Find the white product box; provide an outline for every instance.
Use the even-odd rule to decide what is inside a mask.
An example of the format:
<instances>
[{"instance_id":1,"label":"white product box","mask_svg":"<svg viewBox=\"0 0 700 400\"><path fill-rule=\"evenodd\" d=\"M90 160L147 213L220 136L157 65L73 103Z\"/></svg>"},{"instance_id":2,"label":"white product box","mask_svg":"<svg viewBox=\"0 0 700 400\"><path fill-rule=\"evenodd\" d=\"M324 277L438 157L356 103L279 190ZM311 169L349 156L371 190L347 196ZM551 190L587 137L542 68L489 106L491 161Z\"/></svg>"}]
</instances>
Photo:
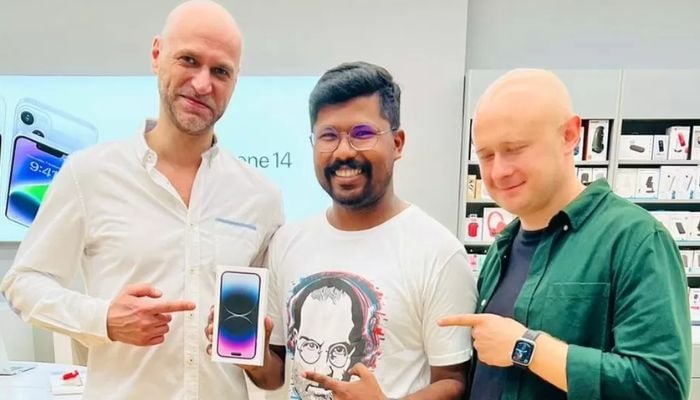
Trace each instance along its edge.
<instances>
[{"instance_id":1,"label":"white product box","mask_svg":"<svg viewBox=\"0 0 700 400\"><path fill-rule=\"evenodd\" d=\"M692 130L691 143L690 142L691 148L691 154L690 159L695 160L700 160L700 126L693 126Z\"/></svg>"},{"instance_id":2,"label":"white product box","mask_svg":"<svg viewBox=\"0 0 700 400\"><path fill-rule=\"evenodd\" d=\"M472 200L476 199L476 183L477 179L476 175L468 175L467 180L466 192L465 196L467 200Z\"/></svg>"},{"instance_id":3,"label":"white product box","mask_svg":"<svg viewBox=\"0 0 700 400\"><path fill-rule=\"evenodd\" d=\"M668 222L667 228L675 240L687 240L688 236L688 233L690 229L689 222L686 217L686 213L680 212L672 212L674 213L669 213Z\"/></svg>"},{"instance_id":4,"label":"white product box","mask_svg":"<svg viewBox=\"0 0 700 400\"><path fill-rule=\"evenodd\" d=\"M637 169L637 176L635 194L635 198L658 198L660 171L659 169Z\"/></svg>"},{"instance_id":5,"label":"white product box","mask_svg":"<svg viewBox=\"0 0 700 400\"><path fill-rule=\"evenodd\" d=\"M584 160L583 159L584 148L585 142L585 129L582 125L580 128L580 135L578 144L575 148L573 153L573 157L575 162Z\"/></svg>"},{"instance_id":6,"label":"white product box","mask_svg":"<svg viewBox=\"0 0 700 400\"><path fill-rule=\"evenodd\" d=\"M690 142L690 126L675 126L667 128L666 133L669 137L669 144L668 159L675 160L679 159L682 160L688 159L689 153L688 151Z\"/></svg>"},{"instance_id":7,"label":"white product box","mask_svg":"<svg viewBox=\"0 0 700 400\"><path fill-rule=\"evenodd\" d=\"M700 273L700 250L697 250L693 251L693 262L690 269L690 272L695 274Z\"/></svg>"},{"instance_id":8,"label":"white product box","mask_svg":"<svg viewBox=\"0 0 700 400\"><path fill-rule=\"evenodd\" d=\"M471 214L466 218L465 229L465 242L477 242L482 241L483 229L483 218L479 217L475 214Z\"/></svg>"},{"instance_id":9,"label":"white product box","mask_svg":"<svg viewBox=\"0 0 700 400\"><path fill-rule=\"evenodd\" d=\"M652 160L664 160L668 159L668 150L669 136L665 135L654 135L653 140L653 151Z\"/></svg>"},{"instance_id":10,"label":"white product box","mask_svg":"<svg viewBox=\"0 0 700 400\"><path fill-rule=\"evenodd\" d=\"M675 198L674 188L678 173L678 166L663 166L660 168L659 193L658 198L661 199L667 200Z\"/></svg>"},{"instance_id":11,"label":"white product box","mask_svg":"<svg viewBox=\"0 0 700 400\"><path fill-rule=\"evenodd\" d=\"M676 168L676 178L672 187L674 199L691 199L695 191L697 176L697 167L689 166L680 166Z\"/></svg>"},{"instance_id":12,"label":"white product box","mask_svg":"<svg viewBox=\"0 0 700 400\"><path fill-rule=\"evenodd\" d=\"M266 305L268 296L267 291L268 280L267 269L249 267L217 266L216 281L216 297L214 313L214 329L212 343L212 361L235 364L263 366L265 335L264 319L267 314Z\"/></svg>"},{"instance_id":13,"label":"white product box","mask_svg":"<svg viewBox=\"0 0 700 400\"><path fill-rule=\"evenodd\" d=\"M635 196L635 192L637 179L637 169L631 168L621 168L616 171L615 181L614 188L615 193L624 198L632 198Z\"/></svg>"},{"instance_id":14,"label":"white product box","mask_svg":"<svg viewBox=\"0 0 700 400\"><path fill-rule=\"evenodd\" d=\"M691 322L695 323L700 322L700 288L689 288L689 296L690 314L690 318Z\"/></svg>"},{"instance_id":15,"label":"white product box","mask_svg":"<svg viewBox=\"0 0 700 400\"><path fill-rule=\"evenodd\" d=\"M592 171L593 182L599 179L607 179L607 168L593 168Z\"/></svg>"},{"instance_id":16,"label":"white product box","mask_svg":"<svg viewBox=\"0 0 700 400\"><path fill-rule=\"evenodd\" d=\"M692 269L694 258L694 251L692 250L680 250L681 259L686 273L689 273Z\"/></svg>"},{"instance_id":17,"label":"white product box","mask_svg":"<svg viewBox=\"0 0 700 400\"><path fill-rule=\"evenodd\" d=\"M590 120L588 126L586 141L586 153L585 151L586 160L597 161L603 161L607 160L608 146L609 122L608 120Z\"/></svg>"},{"instance_id":18,"label":"white product box","mask_svg":"<svg viewBox=\"0 0 700 400\"><path fill-rule=\"evenodd\" d=\"M484 241L489 242L493 241L496 237L513 219L513 215L501 208L485 207L484 209L483 224L484 224L482 237Z\"/></svg>"},{"instance_id":19,"label":"white product box","mask_svg":"<svg viewBox=\"0 0 700 400\"><path fill-rule=\"evenodd\" d=\"M654 135L621 135L619 139L618 152L618 156L619 160L652 160L653 146Z\"/></svg>"},{"instance_id":20,"label":"white product box","mask_svg":"<svg viewBox=\"0 0 700 400\"><path fill-rule=\"evenodd\" d=\"M700 212L689 212L688 223L689 231L688 240L700 240Z\"/></svg>"},{"instance_id":21,"label":"white product box","mask_svg":"<svg viewBox=\"0 0 700 400\"><path fill-rule=\"evenodd\" d=\"M469 161L474 162L478 162L478 158L473 140L473 135L470 131L469 140L469 148L470 150Z\"/></svg>"},{"instance_id":22,"label":"white product box","mask_svg":"<svg viewBox=\"0 0 700 400\"><path fill-rule=\"evenodd\" d=\"M589 185L592 181L593 183L593 172L592 168L578 168L577 172L578 176L578 180L584 185Z\"/></svg>"},{"instance_id":23,"label":"white product box","mask_svg":"<svg viewBox=\"0 0 700 400\"><path fill-rule=\"evenodd\" d=\"M467 261L470 268L473 272L479 272L481 269L484 260L486 255L484 254L468 253L467 256Z\"/></svg>"}]
</instances>

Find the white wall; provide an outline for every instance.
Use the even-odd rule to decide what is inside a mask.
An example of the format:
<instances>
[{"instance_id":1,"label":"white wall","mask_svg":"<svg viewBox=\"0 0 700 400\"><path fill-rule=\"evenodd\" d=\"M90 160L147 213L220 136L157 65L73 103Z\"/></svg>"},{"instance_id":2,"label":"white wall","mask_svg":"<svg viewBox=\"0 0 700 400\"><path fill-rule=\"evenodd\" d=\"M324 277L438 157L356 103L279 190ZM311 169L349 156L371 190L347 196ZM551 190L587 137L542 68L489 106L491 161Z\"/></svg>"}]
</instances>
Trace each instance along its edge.
<instances>
[{"instance_id":1,"label":"white wall","mask_svg":"<svg viewBox=\"0 0 700 400\"><path fill-rule=\"evenodd\" d=\"M471 0L469 7L468 44L468 69L497 69L521 67L571 68L579 69L636 68L667 68L671 69L700 67L700 26L697 19L700 14L700 0L530 0L524 1L502 0Z\"/></svg>"}]
</instances>

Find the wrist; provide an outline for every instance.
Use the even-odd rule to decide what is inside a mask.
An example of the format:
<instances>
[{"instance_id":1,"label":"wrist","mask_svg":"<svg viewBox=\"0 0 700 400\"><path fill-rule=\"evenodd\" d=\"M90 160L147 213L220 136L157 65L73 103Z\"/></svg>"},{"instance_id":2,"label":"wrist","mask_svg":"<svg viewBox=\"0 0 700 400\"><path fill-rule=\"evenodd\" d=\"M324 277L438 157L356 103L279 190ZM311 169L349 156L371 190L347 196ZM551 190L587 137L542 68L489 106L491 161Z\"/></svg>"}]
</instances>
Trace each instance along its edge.
<instances>
[{"instance_id":1,"label":"wrist","mask_svg":"<svg viewBox=\"0 0 700 400\"><path fill-rule=\"evenodd\" d=\"M511 360L513 365L524 368L529 368L534 358L536 351L538 338L541 336L541 331L526 329L524 333L515 341L511 355Z\"/></svg>"}]
</instances>

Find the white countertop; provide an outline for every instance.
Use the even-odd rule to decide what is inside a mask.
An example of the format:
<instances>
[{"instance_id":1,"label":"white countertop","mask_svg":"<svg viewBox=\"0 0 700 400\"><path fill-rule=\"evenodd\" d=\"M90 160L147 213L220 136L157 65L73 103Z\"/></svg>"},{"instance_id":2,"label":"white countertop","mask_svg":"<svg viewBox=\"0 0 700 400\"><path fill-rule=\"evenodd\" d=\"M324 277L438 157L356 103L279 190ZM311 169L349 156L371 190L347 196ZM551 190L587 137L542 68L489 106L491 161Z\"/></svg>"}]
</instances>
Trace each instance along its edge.
<instances>
[{"instance_id":1,"label":"white countertop","mask_svg":"<svg viewBox=\"0 0 700 400\"><path fill-rule=\"evenodd\" d=\"M57 374L62 374L77 369L82 375L86 371L85 367L81 367L66 365L43 363L30 363L18 363L37 366L29 371L22 372L13 376L0 376L0 393L2 393L2 400L81 400L83 395L53 395L51 390L50 377Z\"/></svg>"}]
</instances>

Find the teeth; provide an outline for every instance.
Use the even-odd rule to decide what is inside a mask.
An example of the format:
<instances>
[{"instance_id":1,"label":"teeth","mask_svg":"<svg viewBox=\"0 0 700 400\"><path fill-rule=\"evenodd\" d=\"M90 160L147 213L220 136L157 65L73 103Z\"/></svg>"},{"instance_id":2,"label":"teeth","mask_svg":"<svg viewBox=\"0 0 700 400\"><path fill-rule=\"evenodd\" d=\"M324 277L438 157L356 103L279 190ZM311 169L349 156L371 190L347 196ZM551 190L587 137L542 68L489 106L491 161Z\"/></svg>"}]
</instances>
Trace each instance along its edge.
<instances>
[{"instance_id":1,"label":"teeth","mask_svg":"<svg viewBox=\"0 0 700 400\"><path fill-rule=\"evenodd\" d=\"M351 177L359 175L362 171L359 169L340 169L335 172L336 176L343 177Z\"/></svg>"}]
</instances>

